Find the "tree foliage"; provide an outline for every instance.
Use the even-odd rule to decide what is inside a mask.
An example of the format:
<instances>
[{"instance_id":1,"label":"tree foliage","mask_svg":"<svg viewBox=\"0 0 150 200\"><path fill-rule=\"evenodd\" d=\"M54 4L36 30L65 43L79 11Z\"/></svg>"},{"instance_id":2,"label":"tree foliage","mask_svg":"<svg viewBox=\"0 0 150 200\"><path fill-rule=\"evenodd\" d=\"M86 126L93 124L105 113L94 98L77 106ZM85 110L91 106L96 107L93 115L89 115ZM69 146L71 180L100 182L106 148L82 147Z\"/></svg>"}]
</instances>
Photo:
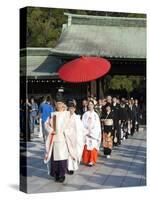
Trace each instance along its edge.
<instances>
[{"instance_id":1,"label":"tree foliage","mask_svg":"<svg viewBox=\"0 0 150 200\"><path fill-rule=\"evenodd\" d=\"M62 25L62 24L66 22L67 18L63 14L63 10L56 9L42 8L28 8L27 21L27 46L34 47L53 47L55 46L57 41L60 36Z\"/></svg>"},{"instance_id":2,"label":"tree foliage","mask_svg":"<svg viewBox=\"0 0 150 200\"><path fill-rule=\"evenodd\" d=\"M113 12L95 11L75 10L66 9L48 8L29 7L27 10L27 46L30 47L54 47L56 44L60 36L62 28L62 24L67 23L67 16L64 15L64 12L86 15L95 15L100 16L98 15L116 16L120 16L141 17L145 17L145 15L143 14L136 14Z\"/></svg>"},{"instance_id":3,"label":"tree foliage","mask_svg":"<svg viewBox=\"0 0 150 200\"><path fill-rule=\"evenodd\" d=\"M112 77L111 76L107 76L105 79L105 90L110 90L108 89L117 90L124 90L124 89L126 90L128 94L134 90L135 89L139 89L141 85L141 81L142 81L141 77L137 76L132 76L120 75L116 75Z\"/></svg>"}]
</instances>

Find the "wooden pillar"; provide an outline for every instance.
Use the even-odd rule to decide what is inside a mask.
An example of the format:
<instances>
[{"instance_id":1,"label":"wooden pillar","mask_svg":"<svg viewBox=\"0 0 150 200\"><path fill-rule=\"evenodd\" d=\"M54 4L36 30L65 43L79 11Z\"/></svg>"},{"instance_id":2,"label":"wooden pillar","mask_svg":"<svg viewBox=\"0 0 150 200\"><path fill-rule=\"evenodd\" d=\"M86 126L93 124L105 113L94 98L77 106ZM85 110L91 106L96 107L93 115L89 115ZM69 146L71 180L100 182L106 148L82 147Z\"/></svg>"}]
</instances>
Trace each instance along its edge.
<instances>
[{"instance_id":1,"label":"wooden pillar","mask_svg":"<svg viewBox=\"0 0 150 200\"><path fill-rule=\"evenodd\" d=\"M96 96L98 100L100 97L100 83L99 85L100 80L98 78L96 81L96 87L97 85L96 90Z\"/></svg>"},{"instance_id":2,"label":"wooden pillar","mask_svg":"<svg viewBox=\"0 0 150 200\"><path fill-rule=\"evenodd\" d=\"M89 81L87 84L87 97L90 96L91 92L91 85Z\"/></svg>"},{"instance_id":3,"label":"wooden pillar","mask_svg":"<svg viewBox=\"0 0 150 200\"><path fill-rule=\"evenodd\" d=\"M90 95L96 96L96 92L97 94L96 89L97 91L96 86L97 87L96 81L91 81L90 84Z\"/></svg>"},{"instance_id":4,"label":"wooden pillar","mask_svg":"<svg viewBox=\"0 0 150 200\"><path fill-rule=\"evenodd\" d=\"M99 99L104 98L104 94L103 85L102 86L103 82L101 79L97 79L96 82L96 93L97 99Z\"/></svg>"}]
</instances>

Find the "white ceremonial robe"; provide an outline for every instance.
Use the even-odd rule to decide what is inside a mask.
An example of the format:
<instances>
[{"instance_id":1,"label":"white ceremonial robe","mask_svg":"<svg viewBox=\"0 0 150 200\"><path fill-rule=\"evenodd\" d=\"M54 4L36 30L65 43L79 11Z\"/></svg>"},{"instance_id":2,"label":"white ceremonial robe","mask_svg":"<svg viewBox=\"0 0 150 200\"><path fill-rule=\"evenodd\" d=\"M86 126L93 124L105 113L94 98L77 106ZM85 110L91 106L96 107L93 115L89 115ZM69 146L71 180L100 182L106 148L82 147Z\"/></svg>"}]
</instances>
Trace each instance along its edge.
<instances>
[{"instance_id":1,"label":"white ceremonial robe","mask_svg":"<svg viewBox=\"0 0 150 200\"><path fill-rule=\"evenodd\" d=\"M56 134L54 135L52 144L50 146L52 145L52 148L49 148L51 134L53 131L53 130L50 126L49 130L49 134L46 141L46 153L47 155L50 154L49 158L51 156L51 152L49 152L50 149L54 149L53 150L54 161L65 160L67 160L69 156L68 146L66 142L65 134L65 130L69 120L70 114L70 112L69 111L65 111L59 112L55 111L57 112L53 112L52 116L51 121L53 121L53 117L55 114L56 118ZM46 163L48 162L50 158L49 159L44 162ZM49 126L47 123L47 127Z\"/></svg>"},{"instance_id":2,"label":"white ceremonial robe","mask_svg":"<svg viewBox=\"0 0 150 200\"><path fill-rule=\"evenodd\" d=\"M68 147L69 151L68 166L68 170L72 170L74 171L78 169L78 166L81 160L84 147L85 139L85 137L83 125L79 115L76 115L75 112L72 116L71 114L70 117L69 122L66 129L65 130L65 134Z\"/></svg>"},{"instance_id":3,"label":"white ceremonial robe","mask_svg":"<svg viewBox=\"0 0 150 200\"><path fill-rule=\"evenodd\" d=\"M101 141L101 129L100 120L98 114L94 111L90 112L92 111L88 111L84 113L82 119L83 125L86 131L86 136L85 145L87 145L87 150L93 150L94 148L98 150L99 152L99 149Z\"/></svg>"}]
</instances>

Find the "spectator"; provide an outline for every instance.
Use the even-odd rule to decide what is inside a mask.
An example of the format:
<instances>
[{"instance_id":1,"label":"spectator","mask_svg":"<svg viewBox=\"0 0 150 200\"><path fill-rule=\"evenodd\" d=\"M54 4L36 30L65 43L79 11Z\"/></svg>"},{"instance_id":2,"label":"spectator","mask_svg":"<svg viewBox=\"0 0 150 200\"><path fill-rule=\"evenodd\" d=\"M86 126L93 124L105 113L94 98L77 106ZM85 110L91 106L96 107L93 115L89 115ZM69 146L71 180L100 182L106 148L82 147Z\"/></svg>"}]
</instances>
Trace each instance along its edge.
<instances>
[{"instance_id":1,"label":"spectator","mask_svg":"<svg viewBox=\"0 0 150 200\"><path fill-rule=\"evenodd\" d=\"M24 103L22 98L20 101L20 131L22 134L25 128L25 124L24 113L25 112L24 107Z\"/></svg>"},{"instance_id":2,"label":"spectator","mask_svg":"<svg viewBox=\"0 0 150 200\"><path fill-rule=\"evenodd\" d=\"M99 117L100 119L102 115L102 105L103 107L102 101L103 100L99 99L95 107L95 111L96 111Z\"/></svg>"},{"instance_id":3,"label":"spectator","mask_svg":"<svg viewBox=\"0 0 150 200\"><path fill-rule=\"evenodd\" d=\"M112 109L112 110L114 117L114 132L116 133L117 139L117 143L114 144L116 145L120 145L121 143L121 132L120 127L119 112L120 106L117 102L117 98L115 97L113 97L112 102L112 107L111 105Z\"/></svg>"},{"instance_id":4,"label":"spectator","mask_svg":"<svg viewBox=\"0 0 150 200\"><path fill-rule=\"evenodd\" d=\"M128 129L129 135L131 131L131 135L133 135L135 131L135 114L136 116L135 109L134 102L133 98L129 100L128 103L130 113L129 114L129 123L128 121L129 125L129 131Z\"/></svg>"},{"instance_id":5,"label":"spectator","mask_svg":"<svg viewBox=\"0 0 150 200\"><path fill-rule=\"evenodd\" d=\"M88 101L84 99L82 102L81 113L81 117L88 109Z\"/></svg>"},{"instance_id":6,"label":"spectator","mask_svg":"<svg viewBox=\"0 0 150 200\"><path fill-rule=\"evenodd\" d=\"M134 103L135 111L135 129L138 133L139 129L140 117L140 107L138 103L138 101L139 100L135 99L135 105Z\"/></svg>"},{"instance_id":7,"label":"spectator","mask_svg":"<svg viewBox=\"0 0 150 200\"><path fill-rule=\"evenodd\" d=\"M121 121L121 139L127 139L128 137L128 121L130 117L130 112L129 107L126 103L126 102L125 98L122 98L121 100L119 112L119 118Z\"/></svg>"},{"instance_id":8,"label":"spectator","mask_svg":"<svg viewBox=\"0 0 150 200\"><path fill-rule=\"evenodd\" d=\"M30 132L33 133L34 133L34 130L37 116L38 110L38 106L36 102L35 104L35 101L33 97L31 98L30 113Z\"/></svg>"},{"instance_id":9,"label":"spectator","mask_svg":"<svg viewBox=\"0 0 150 200\"><path fill-rule=\"evenodd\" d=\"M109 94L106 98L107 104L108 106L108 104L111 105L112 103L112 98Z\"/></svg>"},{"instance_id":10,"label":"spectator","mask_svg":"<svg viewBox=\"0 0 150 200\"><path fill-rule=\"evenodd\" d=\"M42 129L44 142L45 142L47 137L47 133L45 124L47 120L49 120L50 117L51 119L51 115L53 111L54 113L54 109L52 105L51 104L51 99L49 95L46 99L46 102L42 104L40 112L41 113L42 125Z\"/></svg>"},{"instance_id":11,"label":"spectator","mask_svg":"<svg viewBox=\"0 0 150 200\"><path fill-rule=\"evenodd\" d=\"M26 101L23 107L24 113L24 117L23 115L24 120L24 124L25 124L23 131L23 139L26 143L26 141L31 141L30 125L30 118L29 120L30 116L31 104L29 102L28 98L26 98Z\"/></svg>"},{"instance_id":12,"label":"spectator","mask_svg":"<svg viewBox=\"0 0 150 200\"><path fill-rule=\"evenodd\" d=\"M44 96L42 96L41 99L40 103L41 101L39 108L39 137L42 137L43 133L42 132L42 115L43 107L46 102L46 100Z\"/></svg>"}]
</instances>

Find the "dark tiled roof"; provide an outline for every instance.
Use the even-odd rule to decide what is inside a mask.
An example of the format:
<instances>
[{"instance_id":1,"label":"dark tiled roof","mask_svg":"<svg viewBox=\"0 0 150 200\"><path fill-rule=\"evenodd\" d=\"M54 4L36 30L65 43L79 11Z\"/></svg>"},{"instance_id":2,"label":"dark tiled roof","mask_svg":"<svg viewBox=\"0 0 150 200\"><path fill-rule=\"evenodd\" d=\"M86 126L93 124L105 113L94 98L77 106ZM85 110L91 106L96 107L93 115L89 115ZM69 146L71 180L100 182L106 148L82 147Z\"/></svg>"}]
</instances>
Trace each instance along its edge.
<instances>
[{"instance_id":1,"label":"dark tiled roof","mask_svg":"<svg viewBox=\"0 0 150 200\"><path fill-rule=\"evenodd\" d=\"M110 17L94 16L72 15L68 15L68 25L64 25L63 31L56 47L50 51L57 54L76 55L91 55L108 57L121 58L146 58L146 18L136 18Z\"/></svg>"},{"instance_id":2,"label":"dark tiled roof","mask_svg":"<svg viewBox=\"0 0 150 200\"><path fill-rule=\"evenodd\" d=\"M51 56L50 51L50 49L44 48L29 48L21 50L20 64L20 72L21 76L27 75L28 77L32 76L36 77L41 76L50 76L57 75L57 71L62 64L60 59L56 58L55 56ZM26 56L25 54L26 51Z\"/></svg>"}]
</instances>

